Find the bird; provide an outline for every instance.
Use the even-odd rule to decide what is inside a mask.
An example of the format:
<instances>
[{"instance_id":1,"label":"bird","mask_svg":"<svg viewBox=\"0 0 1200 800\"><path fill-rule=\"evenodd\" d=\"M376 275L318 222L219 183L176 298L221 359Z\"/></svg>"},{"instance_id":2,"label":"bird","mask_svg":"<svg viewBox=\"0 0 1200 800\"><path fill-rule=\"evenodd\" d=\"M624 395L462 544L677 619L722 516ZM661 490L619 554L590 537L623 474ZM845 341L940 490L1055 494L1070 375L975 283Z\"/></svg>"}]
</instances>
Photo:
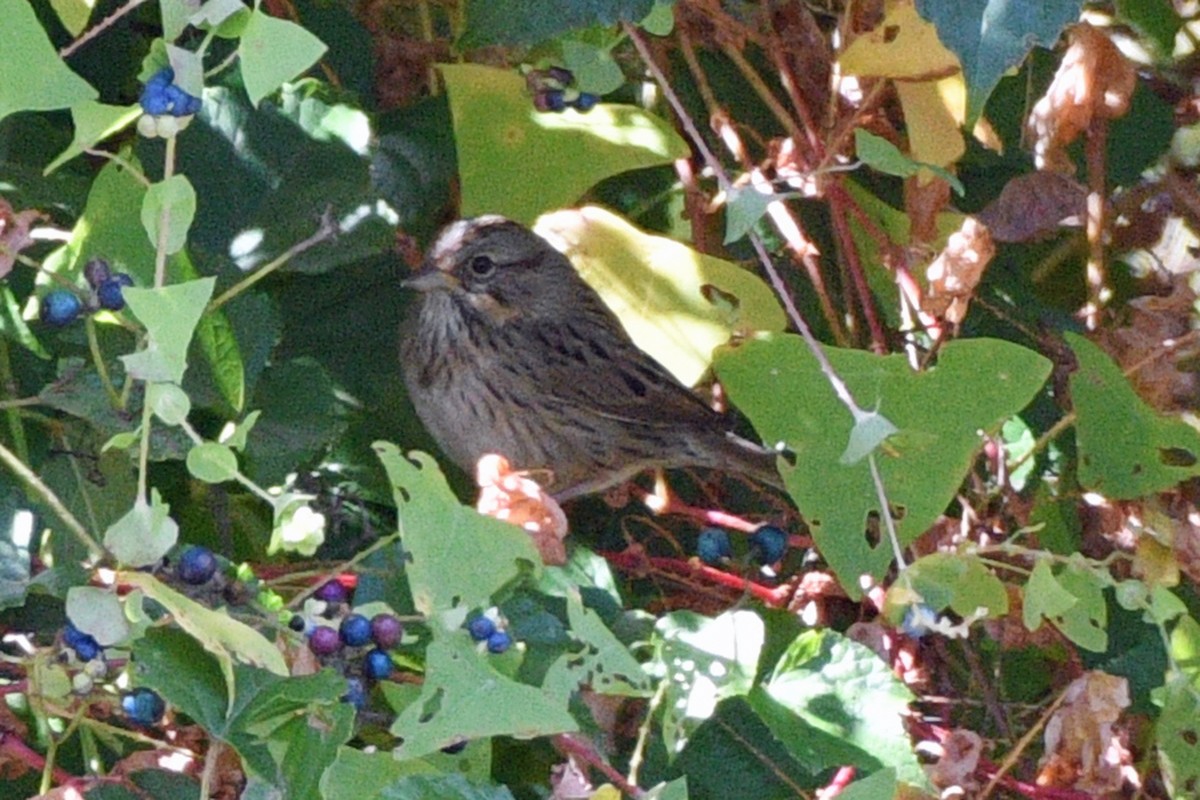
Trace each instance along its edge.
<instances>
[{"instance_id":1,"label":"bird","mask_svg":"<svg viewBox=\"0 0 1200 800\"><path fill-rule=\"evenodd\" d=\"M452 222L438 234L419 270L401 284L418 294L400 328L400 359L403 378L418 417L449 458L470 473L484 454L502 454L515 469L547 475L543 487L560 502L602 491L629 480L647 469L697 467L742 474L758 482L782 489L775 452L729 432L728 421L635 344L613 312L576 271L569 259L528 227L496 214Z\"/></svg>"}]
</instances>

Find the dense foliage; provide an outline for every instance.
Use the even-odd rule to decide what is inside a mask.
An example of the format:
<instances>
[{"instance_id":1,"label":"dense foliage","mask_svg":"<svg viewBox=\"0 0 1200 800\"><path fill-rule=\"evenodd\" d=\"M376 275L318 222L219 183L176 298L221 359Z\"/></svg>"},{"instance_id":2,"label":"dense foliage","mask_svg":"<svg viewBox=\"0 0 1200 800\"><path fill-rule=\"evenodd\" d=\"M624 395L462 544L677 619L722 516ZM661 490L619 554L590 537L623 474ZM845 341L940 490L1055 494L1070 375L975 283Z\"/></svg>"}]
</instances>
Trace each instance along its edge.
<instances>
[{"instance_id":1,"label":"dense foliage","mask_svg":"<svg viewBox=\"0 0 1200 800\"><path fill-rule=\"evenodd\" d=\"M1195 797L1200 791L1200 446L1196 324L1197 170L1196 25L1169 3L907 1L838 3L631 0L391 2L384 0L0 0L0 758L4 797L172 798L643 797L1001 797ZM742 434L778 446L786 495L735 476L679 470L656 495L648 482L559 506L528 476L487 458L473 477L446 462L411 410L399 375L396 333L409 298L399 284L444 222L489 212L528 224L567 253L642 349L724 409Z\"/></svg>"}]
</instances>

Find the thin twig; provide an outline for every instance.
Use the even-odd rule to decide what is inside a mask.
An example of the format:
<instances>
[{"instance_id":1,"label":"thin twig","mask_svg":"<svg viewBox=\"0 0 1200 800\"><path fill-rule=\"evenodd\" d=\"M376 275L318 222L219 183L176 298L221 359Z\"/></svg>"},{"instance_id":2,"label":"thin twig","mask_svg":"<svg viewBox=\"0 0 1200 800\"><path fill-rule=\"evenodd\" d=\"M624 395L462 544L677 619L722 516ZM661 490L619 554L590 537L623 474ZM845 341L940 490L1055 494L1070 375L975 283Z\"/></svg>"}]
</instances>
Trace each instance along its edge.
<instances>
[{"instance_id":1,"label":"thin twig","mask_svg":"<svg viewBox=\"0 0 1200 800\"><path fill-rule=\"evenodd\" d=\"M78 49L111 26L121 18L143 4L147 0L130 0L127 4L77 38L58 52L60 58L66 59Z\"/></svg>"},{"instance_id":2,"label":"thin twig","mask_svg":"<svg viewBox=\"0 0 1200 800\"><path fill-rule=\"evenodd\" d=\"M209 303L204 313L211 313L281 267L293 258L320 243L337 235L339 228L332 215L332 208L328 207L322 214L318 228L313 234L289 248L270 262L247 276Z\"/></svg>"},{"instance_id":3,"label":"thin twig","mask_svg":"<svg viewBox=\"0 0 1200 800\"><path fill-rule=\"evenodd\" d=\"M107 552L89 533L49 486L10 450L0 443L0 460L55 513L67 528L88 550L90 558L98 559L104 556Z\"/></svg>"}]
</instances>

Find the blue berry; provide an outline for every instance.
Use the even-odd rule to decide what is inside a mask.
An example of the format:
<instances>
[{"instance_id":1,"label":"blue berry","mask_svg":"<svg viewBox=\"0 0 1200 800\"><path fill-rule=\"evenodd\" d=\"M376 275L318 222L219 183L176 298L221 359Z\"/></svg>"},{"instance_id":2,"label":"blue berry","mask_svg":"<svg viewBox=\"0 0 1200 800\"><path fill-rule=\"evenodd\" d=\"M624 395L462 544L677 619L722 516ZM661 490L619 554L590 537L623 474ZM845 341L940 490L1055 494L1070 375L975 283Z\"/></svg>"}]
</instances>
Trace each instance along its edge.
<instances>
[{"instance_id":1,"label":"blue berry","mask_svg":"<svg viewBox=\"0 0 1200 800\"><path fill-rule=\"evenodd\" d=\"M561 112L568 106L565 97L563 90L553 89L549 89L537 93L534 97L534 104L536 109L543 112Z\"/></svg>"},{"instance_id":2,"label":"blue berry","mask_svg":"<svg viewBox=\"0 0 1200 800\"><path fill-rule=\"evenodd\" d=\"M361 710L365 707L367 698L365 685L361 679L355 678L347 678L348 689L347 693L340 699L353 705L357 710Z\"/></svg>"},{"instance_id":3,"label":"blue berry","mask_svg":"<svg viewBox=\"0 0 1200 800\"><path fill-rule=\"evenodd\" d=\"M297 614L292 616L288 622L288 627L294 632L301 633L306 629L306 622L303 616Z\"/></svg>"},{"instance_id":4,"label":"blue berry","mask_svg":"<svg viewBox=\"0 0 1200 800\"><path fill-rule=\"evenodd\" d=\"M371 620L371 638L380 648L389 649L396 645L400 640L403 634L403 625L394 615L383 613L374 616Z\"/></svg>"},{"instance_id":5,"label":"blue berry","mask_svg":"<svg viewBox=\"0 0 1200 800\"><path fill-rule=\"evenodd\" d=\"M761 564L772 564L783 558L788 546L788 536L782 529L769 525L762 525L749 538L751 551L757 561Z\"/></svg>"},{"instance_id":6,"label":"blue berry","mask_svg":"<svg viewBox=\"0 0 1200 800\"><path fill-rule=\"evenodd\" d=\"M485 616L480 616L471 620L468 626L468 630L473 639L477 641L482 641L487 639L495 633L496 629L494 621L490 618Z\"/></svg>"},{"instance_id":7,"label":"blue berry","mask_svg":"<svg viewBox=\"0 0 1200 800\"><path fill-rule=\"evenodd\" d=\"M136 725L145 726L152 725L158 722L165 712L165 702L155 691L140 686L122 697L122 707L130 721Z\"/></svg>"},{"instance_id":8,"label":"blue berry","mask_svg":"<svg viewBox=\"0 0 1200 800\"><path fill-rule=\"evenodd\" d=\"M176 107L176 116L190 116L196 114L201 110L202 104L201 98L185 93L185 99L180 106Z\"/></svg>"},{"instance_id":9,"label":"blue berry","mask_svg":"<svg viewBox=\"0 0 1200 800\"><path fill-rule=\"evenodd\" d=\"M373 680L382 680L388 678L392 673L394 665L390 657L386 651L377 648L370 651L366 654L363 664L363 672L366 677Z\"/></svg>"},{"instance_id":10,"label":"blue berry","mask_svg":"<svg viewBox=\"0 0 1200 800\"><path fill-rule=\"evenodd\" d=\"M101 654L102 649L94 637L79 630L68 621L63 631L63 641L66 646L74 651L77 657L82 661L91 661Z\"/></svg>"},{"instance_id":11,"label":"blue berry","mask_svg":"<svg viewBox=\"0 0 1200 800\"><path fill-rule=\"evenodd\" d=\"M718 564L724 559L731 558L732 550L728 533L722 529L714 527L708 527L701 531L697 540L697 554L704 563L711 565Z\"/></svg>"},{"instance_id":12,"label":"blue berry","mask_svg":"<svg viewBox=\"0 0 1200 800\"><path fill-rule=\"evenodd\" d=\"M134 284L131 277L124 273L118 273L102 281L97 288L97 298L101 307L108 310L115 311L122 310L125 306L125 301L123 297L123 288Z\"/></svg>"},{"instance_id":13,"label":"blue berry","mask_svg":"<svg viewBox=\"0 0 1200 800\"><path fill-rule=\"evenodd\" d=\"M576 110L586 113L596 106L599 101L599 97L594 94L582 91L572 104Z\"/></svg>"},{"instance_id":14,"label":"blue berry","mask_svg":"<svg viewBox=\"0 0 1200 800\"><path fill-rule=\"evenodd\" d=\"M333 655L341 647L342 641L337 631L328 626L316 626L309 635L309 646L313 653L319 656Z\"/></svg>"},{"instance_id":15,"label":"blue berry","mask_svg":"<svg viewBox=\"0 0 1200 800\"><path fill-rule=\"evenodd\" d=\"M503 653L509 649L512 643L511 635L504 631L496 631L487 638L487 648L490 653L497 654Z\"/></svg>"},{"instance_id":16,"label":"blue berry","mask_svg":"<svg viewBox=\"0 0 1200 800\"><path fill-rule=\"evenodd\" d=\"M170 109L170 100L167 96L164 89L158 89L147 86L140 99L140 104L146 114L154 116L160 116L168 113Z\"/></svg>"},{"instance_id":17,"label":"blue berry","mask_svg":"<svg viewBox=\"0 0 1200 800\"><path fill-rule=\"evenodd\" d=\"M217 561L211 550L202 546L191 546L180 557L176 569L177 576L185 583L192 585L201 585L206 583L215 575L217 568Z\"/></svg>"},{"instance_id":18,"label":"blue berry","mask_svg":"<svg viewBox=\"0 0 1200 800\"><path fill-rule=\"evenodd\" d=\"M347 646L356 647L367 644L371 639L371 623L366 617L360 614L351 614L344 618L339 627L339 633L342 640Z\"/></svg>"},{"instance_id":19,"label":"blue berry","mask_svg":"<svg viewBox=\"0 0 1200 800\"><path fill-rule=\"evenodd\" d=\"M174 73L172 68L168 67L164 67L157 72L148 79L145 84L147 88L152 87L163 89L174 81Z\"/></svg>"},{"instance_id":20,"label":"blue berry","mask_svg":"<svg viewBox=\"0 0 1200 800\"><path fill-rule=\"evenodd\" d=\"M47 293L42 299L40 313L42 321L54 326L65 326L76 320L83 309L83 304L79 297L73 292L65 289L56 289Z\"/></svg>"},{"instance_id":21,"label":"blue berry","mask_svg":"<svg viewBox=\"0 0 1200 800\"><path fill-rule=\"evenodd\" d=\"M330 603L340 603L346 601L348 596L346 588L337 580L331 580L321 586L316 591L314 596L318 599Z\"/></svg>"}]
</instances>

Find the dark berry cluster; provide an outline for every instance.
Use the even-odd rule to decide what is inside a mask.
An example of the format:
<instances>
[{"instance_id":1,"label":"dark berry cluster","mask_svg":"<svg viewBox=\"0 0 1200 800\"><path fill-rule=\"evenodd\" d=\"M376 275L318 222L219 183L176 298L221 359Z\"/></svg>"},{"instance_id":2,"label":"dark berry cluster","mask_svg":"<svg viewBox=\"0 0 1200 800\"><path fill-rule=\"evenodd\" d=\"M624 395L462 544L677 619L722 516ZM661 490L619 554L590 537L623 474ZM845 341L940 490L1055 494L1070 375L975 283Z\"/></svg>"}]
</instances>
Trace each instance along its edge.
<instances>
[{"instance_id":1,"label":"dark berry cluster","mask_svg":"<svg viewBox=\"0 0 1200 800\"><path fill-rule=\"evenodd\" d=\"M773 565L782 559L788 548L788 534L780 528L772 525L762 525L749 536L749 553L756 563L765 566ZM733 555L730 539L727 532L718 527L706 527L698 534L696 545L696 555L704 563L713 566L727 562Z\"/></svg>"},{"instance_id":2,"label":"dark berry cluster","mask_svg":"<svg viewBox=\"0 0 1200 800\"><path fill-rule=\"evenodd\" d=\"M570 71L560 67L551 67L543 70L530 70L526 72L526 84L532 94L535 108L542 112L561 112L569 108L582 112L590 111L599 101L599 97L592 93L580 91L574 88L575 77Z\"/></svg>"},{"instance_id":3,"label":"dark berry cluster","mask_svg":"<svg viewBox=\"0 0 1200 800\"><path fill-rule=\"evenodd\" d=\"M506 652L511 646L513 641L509 633L498 626L494 618L486 614L481 614L470 619L467 624L467 630L475 641L486 643L486 648L490 653L499 654Z\"/></svg>"},{"instance_id":4,"label":"dark berry cluster","mask_svg":"<svg viewBox=\"0 0 1200 800\"><path fill-rule=\"evenodd\" d=\"M309 649L326 663L339 663L347 676L349 688L344 699L360 710L366 705L366 681L378 681L388 679L396 668L389 651L400 643L404 631L402 622L391 613L379 613L370 618L354 611L343 615L334 628L334 619L330 618L319 623L308 622L302 615L296 614L287 622L290 629L307 635ZM314 594L315 598L325 604L326 612L338 613L349 599L347 589L337 581L330 581L319 588Z\"/></svg>"},{"instance_id":5,"label":"dark berry cluster","mask_svg":"<svg viewBox=\"0 0 1200 800\"><path fill-rule=\"evenodd\" d=\"M147 80L139 101L142 108L148 115L182 117L194 115L200 110L202 104L201 99L187 93L174 83L174 71L169 68L163 68Z\"/></svg>"},{"instance_id":6,"label":"dark berry cluster","mask_svg":"<svg viewBox=\"0 0 1200 800\"><path fill-rule=\"evenodd\" d=\"M139 101L144 113L138 120L137 127L140 134L149 138L157 137L170 138L186 128L202 105L201 99L186 92L174 83L174 71L165 67L147 80Z\"/></svg>"},{"instance_id":7,"label":"dark berry cluster","mask_svg":"<svg viewBox=\"0 0 1200 800\"><path fill-rule=\"evenodd\" d=\"M122 289L133 285L133 279L127 274L121 272L113 273L108 263L104 259L96 258L88 262L83 271L90 289L85 299L73 290L62 288L48 291L41 300L40 317L43 322L56 327L63 327L77 320L84 312L102 310L119 311L126 307Z\"/></svg>"}]
</instances>

